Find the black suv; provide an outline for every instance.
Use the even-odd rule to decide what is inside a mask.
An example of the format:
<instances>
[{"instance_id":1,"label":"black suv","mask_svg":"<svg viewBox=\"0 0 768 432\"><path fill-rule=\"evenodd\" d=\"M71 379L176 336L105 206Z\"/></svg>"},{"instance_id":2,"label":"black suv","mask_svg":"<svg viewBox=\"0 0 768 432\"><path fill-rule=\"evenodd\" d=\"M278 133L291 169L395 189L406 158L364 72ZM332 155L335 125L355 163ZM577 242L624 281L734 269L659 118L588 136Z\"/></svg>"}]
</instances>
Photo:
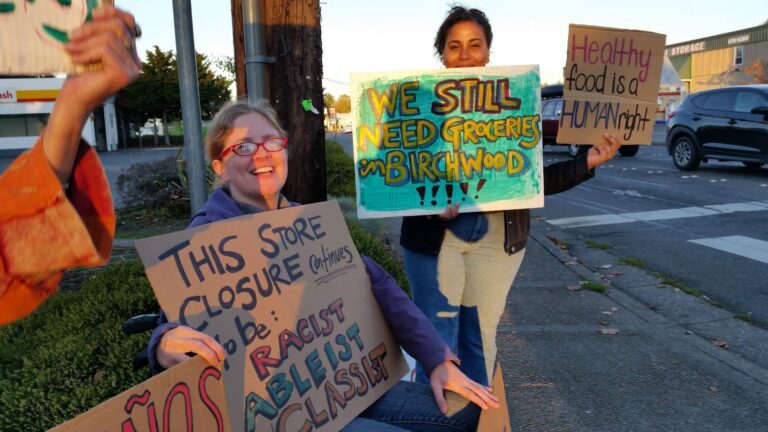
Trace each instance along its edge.
<instances>
[{"instance_id":1,"label":"black suv","mask_svg":"<svg viewBox=\"0 0 768 432\"><path fill-rule=\"evenodd\" d=\"M545 145L567 145L570 156L575 157L580 154L586 153L591 146L590 145L564 144L558 144L556 141L563 104L563 84L546 86L541 89L541 109L542 131L542 140ZM637 154L639 147L638 145L622 145L619 149L619 153L623 156L633 156Z\"/></svg>"},{"instance_id":2,"label":"black suv","mask_svg":"<svg viewBox=\"0 0 768 432\"><path fill-rule=\"evenodd\" d=\"M691 95L670 115L666 140L668 152L677 168L684 171L695 170L702 161L706 162L710 159L725 161L741 161L745 166L754 168L759 167L768 162L768 84L737 86L699 92Z\"/></svg>"}]
</instances>

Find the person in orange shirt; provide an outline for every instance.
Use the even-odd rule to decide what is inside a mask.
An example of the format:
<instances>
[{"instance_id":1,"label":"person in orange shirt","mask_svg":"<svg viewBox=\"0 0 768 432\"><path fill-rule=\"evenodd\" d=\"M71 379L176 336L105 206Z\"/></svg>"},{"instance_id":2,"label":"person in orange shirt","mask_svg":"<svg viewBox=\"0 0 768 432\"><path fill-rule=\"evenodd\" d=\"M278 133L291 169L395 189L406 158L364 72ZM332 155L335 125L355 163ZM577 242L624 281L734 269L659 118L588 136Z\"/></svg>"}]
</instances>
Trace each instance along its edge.
<instances>
[{"instance_id":1,"label":"person in orange shirt","mask_svg":"<svg viewBox=\"0 0 768 432\"><path fill-rule=\"evenodd\" d=\"M93 10L93 19L69 35L71 41L63 46L76 64L101 66L67 78L56 101L46 128L32 149L18 157L0 177L0 324L6 324L28 315L56 290L64 270L78 266L93 266L105 264L109 258L115 227L115 216L107 179L95 151L81 137L83 127L90 113L106 99L137 78L141 63L136 52L135 39L140 33L132 15L108 5Z\"/></svg>"}]
</instances>

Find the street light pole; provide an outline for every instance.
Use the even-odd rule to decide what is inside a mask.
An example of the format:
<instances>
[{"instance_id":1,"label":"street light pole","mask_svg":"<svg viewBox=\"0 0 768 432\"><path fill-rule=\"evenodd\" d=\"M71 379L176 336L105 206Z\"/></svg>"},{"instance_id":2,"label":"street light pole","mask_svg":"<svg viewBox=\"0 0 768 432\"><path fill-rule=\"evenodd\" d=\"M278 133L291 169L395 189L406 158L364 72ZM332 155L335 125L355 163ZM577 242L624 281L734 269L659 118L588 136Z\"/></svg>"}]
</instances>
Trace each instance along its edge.
<instances>
[{"instance_id":1,"label":"street light pole","mask_svg":"<svg viewBox=\"0 0 768 432\"><path fill-rule=\"evenodd\" d=\"M202 206L207 198L207 190L205 180L205 176L199 94L193 33L192 14L190 0L173 0L174 23L177 49L177 60L183 122L188 186L189 184L191 213L196 213Z\"/></svg>"}]
</instances>

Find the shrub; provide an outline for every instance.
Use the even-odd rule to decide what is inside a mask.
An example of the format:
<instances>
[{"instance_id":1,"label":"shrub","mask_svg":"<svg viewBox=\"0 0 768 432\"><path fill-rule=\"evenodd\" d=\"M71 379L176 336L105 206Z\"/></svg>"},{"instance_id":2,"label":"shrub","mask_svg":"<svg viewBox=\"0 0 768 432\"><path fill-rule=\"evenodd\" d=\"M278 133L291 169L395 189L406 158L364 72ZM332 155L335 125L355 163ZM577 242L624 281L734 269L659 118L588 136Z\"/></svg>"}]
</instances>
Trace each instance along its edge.
<instances>
[{"instance_id":1,"label":"shrub","mask_svg":"<svg viewBox=\"0 0 768 432\"><path fill-rule=\"evenodd\" d=\"M394 277L399 286L411 297L411 293L406 274L400 261L396 258L389 247L385 245L377 238L373 235L369 233L352 221L347 221L350 233L355 244L360 254L365 255L377 262Z\"/></svg>"},{"instance_id":2,"label":"shrub","mask_svg":"<svg viewBox=\"0 0 768 432\"><path fill-rule=\"evenodd\" d=\"M151 135L146 135L140 138L137 136L127 138L127 143L121 141L121 147L126 148L154 147L154 137ZM184 146L184 135L168 135L172 146ZM158 136L158 146L167 148L165 142L165 136Z\"/></svg>"},{"instance_id":3,"label":"shrub","mask_svg":"<svg viewBox=\"0 0 768 432\"><path fill-rule=\"evenodd\" d=\"M355 182L354 161L343 149L339 144L333 141L326 141L326 167L328 195L336 197L355 197Z\"/></svg>"},{"instance_id":4,"label":"shrub","mask_svg":"<svg viewBox=\"0 0 768 432\"><path fill-rule=\"evenodd\" d=\"M188 205L189 196L188 189L183 187L178 175L176 158L170 157L165 159L151 162L142 162L133 165L118 177L117 185L123 204L129 207L139 206L162 207L168 209L172 214L185 215L188 211Z\"/></svg>"},{"instance_id":5,"label":"shrub","mask_svg":"<svg viewBox=\"0 0 768 432\"><path fill-rule=\"evenodd\" d=\"M387 235L387 227L388 223L387 219L380 218L362 219L358 219L356 203L354 197L338 197L336 200L348 225L353 223L380 240L384 240Z\"/></svg>"},{"instance_id":6,"label":"shrub","mask_svg":"<svg viewBox=\"0 0 768 432\"><path fill-rule=\"evenodd\" d=\"M132 358L146 346L150 334L126 336L122 334L121 325L127 319L137 314L158 311L158 306L139 262L132 261L111 266L100 271L84 283L78 292L55 294L34 314L14 324L0 328L0 431L27 431L44 430L73 418L105 400L147 379L150 375L146 369L135 373L132 369Z\"/></svg>"},{"instance_id":7,"label":"shrub","mask_svg":"<svg viewBox=\"0 0 768 432\"><path fill-rule=\"evenodd\" d=\"M172 215L183 218L188 217L189 205L189 187L185 161L182 157L182 150L180 149L177 156L151 162L142 162L134 164L118 177L117 186L124 205L128 207L142 207L163 208ZM211 167L207 165L205 169L206 184L209 192L213 189L216 177Z\"/></svg>"},{"instance_id":8,"label":"shrub","mask_svg":"<svg viewBox=\"0 0 768 432\"><path fill-rule=\"evenodd\" d=\"M337 197L351 234L353 240L361 255L366 255L378 262L395 278L399 286L411 297L411 294L407 278L401 263L395 256L390 248L382 242L378 236L372 233L380 234L384 230L383 223L379 220L371 220L357 221L355 214L355 182L354 161L343 149L340 144L333 141L326 141L326 162L328 193L329 196Z\"/></svg>"}]
</instances>

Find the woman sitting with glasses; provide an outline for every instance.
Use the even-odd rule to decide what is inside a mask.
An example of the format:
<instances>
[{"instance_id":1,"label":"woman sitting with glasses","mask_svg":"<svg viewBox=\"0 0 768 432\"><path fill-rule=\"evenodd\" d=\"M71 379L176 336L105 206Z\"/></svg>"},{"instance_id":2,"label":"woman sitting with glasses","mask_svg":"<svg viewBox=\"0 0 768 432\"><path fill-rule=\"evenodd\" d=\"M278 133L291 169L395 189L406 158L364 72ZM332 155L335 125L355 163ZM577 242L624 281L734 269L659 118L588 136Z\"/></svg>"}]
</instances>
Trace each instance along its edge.
<instances>
[{"instance_id":1,"label":"woman sitting with glasses","mask_svg":"<svg viewBox=\"0 0 768 432\"><path fill-rule=\"evenodd\" d=\"M370 258L363 257L375 298L400 344L424 366L430 379L430 385L401 381L342 430L349 431L383 431L416 430L428 425L434 429L475 431L480 408L497 407L497 401L488 389L467 378L456 366L457 357L452 353L423 313L411 302L389 274ZM288 201L281 193L288 174L287 138L268 102L263 100L252 105L244 101L227 104L215 117L206 137L206 145L213 169L221 184L191 221L192 227L243 215L257 213L297 205ZM168 322L163 313L160 326L155 329L149 343L150 370L156 373L189 359L188 352L200 355L214 365L225 359L225 350L214 338L188 327ZM451 390L474 402L450 417L442 415L448 412L443 390Z\"/></svg>"}]
</instances>

